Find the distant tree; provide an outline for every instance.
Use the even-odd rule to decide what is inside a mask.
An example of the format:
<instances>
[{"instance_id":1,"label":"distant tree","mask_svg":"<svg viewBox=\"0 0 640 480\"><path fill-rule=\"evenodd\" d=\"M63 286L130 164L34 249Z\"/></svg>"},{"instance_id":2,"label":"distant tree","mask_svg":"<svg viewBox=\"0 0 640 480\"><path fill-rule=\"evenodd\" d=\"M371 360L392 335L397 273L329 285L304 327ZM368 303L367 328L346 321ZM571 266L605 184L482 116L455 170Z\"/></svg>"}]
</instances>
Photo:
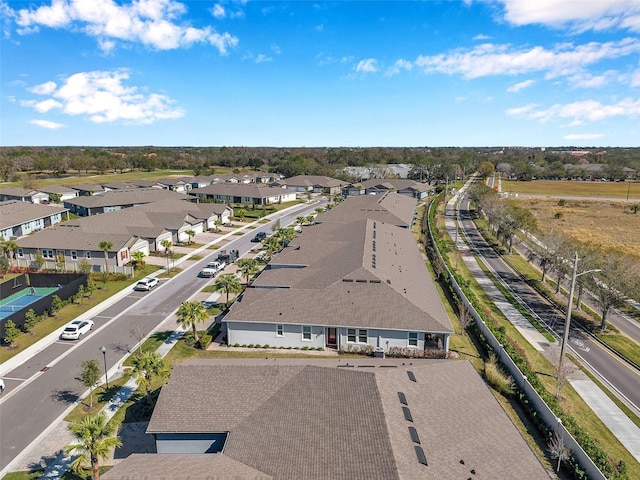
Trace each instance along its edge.
<instances>
[{"instance_id":1,"label":"distant tree","mask_svg":"<svg viewBox=\"0 0 640 480\"><path fill-rule=\"evenodd\" d=\"M123 444L116 435L117 428L117 423L108 421L105 413L100 413L95 416L85 416L79 422L71 423L68 427L77 442L66 447L64 450L67 455L79 452L79 456L71 463L71 470L76 473L80 473L86 463L89 462L92 472L93 480L99 480L100 476L99 471L99 461L108 459L112 449Z\"/></svg>"},{"instance_id":2,"label":"distant tree","mask_svg":"<svg viewBox=\"0 0 640 480\"><path fill-rule=\"evenodd\" d=\"M64 254L57 254L56 257L56 270L58 271L62 271L66 270L66 262Z\"/></svg>"},{"instance_id":3,"label":"distant tree","mask_svg":"<svg viewBox=\"0 0 640 480\"><path fill-rule=\"evenodd\" d=\"M60 204L62 200L62 195L57 193L50 193L49 196L50 201L56 204Z\"/></svg>"},{"instance_id":4,"label":"distant tree","mask_svg":"<svg viewBox=\"0 0 640 480\"><path fill-rule=\"evenodd\" d=\"M149 351L134 355L132 363L132 370L137 379L141 382L145 389L146 393L146 400L149 405L152 403L151 388L154 377L164 377L168 376L170 371L164 358L159 353Z\"/></svg>"},{"instance_id":5,"label":"distant tree","mask_svg":"<svg viewBox=\"0 0 640 480\"><path fill-rule=\"evenodd\" d=\"M196 234L196 232L194 230L190 229L185 231L189 238L188 243L190 244L192 243L192 239Z\"/></svg>"},{"instance_id":6,"label":"distant tree","mask_svg":"<svg viewBox=\"0 0 640 480\"><path fill-rule=\"evenodd\" d=\"M20 335L20 331L12 320L8 320L5 324L5 329L3 341L9 348L13 347L15 339Z\"/></svg>"},{"instance_id":7,"label":"distant tree","mask_svg":"<svg viewBox=\"0 0 640 480\"><path fill-rule=\"evenodd\" d=\"M640 209L640 205L639 203L635 203L631 205L630 208L633 214L637 214Z\"/></svg>"},{"instance_id":8,"label":"distant tree","mask_svg":"<svg viewBox=\"0 0 640 480\"><path fill-rule=\"evenodd\" d=\"M246 217L247 213L246 209L242 208L241 208L234 211L235 215L243 221L244 221L245 215Z\"/></svg>"},{"instance_id":9,"label":"distant tree","mask_svg":"<svg viewBox=\"0 0 640 480\"><path fill-rule=\"evenodd\" d=\"M79 273L88 274L91 272L92 267L90 262L85 258L83 258L78 264Z\"/></svg>"},{"instance_id":10,"label":"distant tree","mask_svg":"<svg viewBox=\"0 0 640 480\"><path fill-rule=\"evenodd\" d=\"M229 306L229 299L230 293L236 293L240 292L242 288L237 276L234 274L226 274L218 277L214 285L214 287L217 292L222 292L226 293L226 305Z\"/></svg>"},{"instance_id":11,"label":"distant tree","mask_svg":"<svg viewBox=\"0 0 640 480\"><path fill-rule=\"evenodd\" d=\"M203 323L208 319L209 315L206 309L202 303L194 301L185 301L179 306L177 313L177 322L182 327L186 329L191 328L193 333L194 343L199 342L199 337L197 331L197 323Z\"/></svg>"},{"instance_id":12,"label":"distant tree","mask_svg":"<svg viewBox=\"0 0 640 480\"><path fill-rule=\"evenodd\" d=\"M35 257L33 261L33 263L37 269L42 269L46 262L42 253L38 250L35 255Z\"/></svg>"},{"instance_id":13,"label":"distant tree","mask_svg":"<svg viewBox=\"0 0 640 480\"><path fill-rule=\"evenodd\" d=\"M109 271L108 264L108 252L113 246L113 242L106 240L100 242L99 241L98 248L104 252L105 267L105 271L108 275Z\"/></svg>"},{"instance_id":14,"label":"distant tree","mask_svg":"<svg viewBox=\"0 0 640 480\"><path fill-rule=\"evenodd\" d=\"M89 397L90 403L89 407L93 408L93 391L100 381L102 374L97 360L93 359L86 360L81 363L81 368L80 375L76 378L81 384L81 385L90 389L90 393Z\"/></svg>"},{"instance_id":15,"label":"distant tree","mask_svg":"<svg viewBox=\"0 0 640 480\"><path fill-rule=\"evenodd\" d=\"M486 178L493 173L495 169L493 163L492 163L488 161L484 161L479 164L477 168L477 172L479 173L482 178Z\"/></svg>"}]
</instances>

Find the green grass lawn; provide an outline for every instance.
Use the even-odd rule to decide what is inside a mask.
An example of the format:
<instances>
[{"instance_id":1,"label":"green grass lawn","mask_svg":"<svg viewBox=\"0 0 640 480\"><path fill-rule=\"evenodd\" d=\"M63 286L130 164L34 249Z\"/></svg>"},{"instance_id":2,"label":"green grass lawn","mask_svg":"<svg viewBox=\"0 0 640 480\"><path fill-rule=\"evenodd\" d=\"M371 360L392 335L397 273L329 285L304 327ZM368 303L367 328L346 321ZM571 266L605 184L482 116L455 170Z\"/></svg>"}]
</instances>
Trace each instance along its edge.
<instances>
[{"instance_id":1,"label":"green grass lawn","mask_svg":"<svg viewBox=\"0 0 640 480\"><path fill-rule=\"evenodd\" d=\"M630 198L640 199L640 182L636 181L629 185L629 182L608 182L545 180L523 181L514 181L502 180L502 190L506 192L528 194L535 194L557 196L580 196L599 197L603 198L608 197L626 199L628 190L630 194Z\"/></svg>"}]
</instances>

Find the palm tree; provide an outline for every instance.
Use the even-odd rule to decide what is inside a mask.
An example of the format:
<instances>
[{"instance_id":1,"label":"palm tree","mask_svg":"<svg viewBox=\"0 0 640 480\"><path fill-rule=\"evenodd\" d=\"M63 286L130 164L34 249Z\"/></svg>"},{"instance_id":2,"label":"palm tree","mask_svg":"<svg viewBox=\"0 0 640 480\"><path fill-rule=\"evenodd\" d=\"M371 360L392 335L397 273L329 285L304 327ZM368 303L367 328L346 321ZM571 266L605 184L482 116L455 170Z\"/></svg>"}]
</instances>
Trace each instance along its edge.
<instances>
[{"instance_id":1,"label":"palm tree","mask_svg":"<svg viewBox=\"0 0 640 480\"><path fill-rule=\"evenodd\" d=\"M104 252L105 264L105 270L107 274L109 273L108 264L108 251L113 247L113 243L111 241L105 240L106 241L101 241L98 246Z\"/></svg>"},{"instance_id":2,"label":"palm tree","mask_svg":"<svg viewBox=\"0 0 640 480\"><path fill-rule=\"evenodd\" d=\"M172 241L168 240L169 239L165 239L161 241L161 245L165 248L165 253L167 264L167 271L169 271L169 258L170 252L169 250L173 245Z\"/></svg>"},{"instance_id":3,"label":"palm tree","mask_svg":"<svg viewBox=\"0 0 640 480\"><path fill-rule=\"evenodd\" d=\"M208 319L209 315L206 309L202 303L193 301L185 301L179 306L177 313L177 321L184 329L192 328L194 339L194 343L198 343L199 339L196 326L197 323L203 323Z\"/></svg>"},{"instance_id":4,"label":"palm tree","mask_svg":"<svg viewBox=\"0 0 640 480\"><path fill-rule=\"evenodd\" d=\"M147 404L152 404L151 390L152 382L155 376L167 377L170 372L165 360L159 353L149 351L138 354L133 357L132 368L133 373L143 386L145 387Z\"/></svg>"},{"instance_id":5,"label":"palm tree","mask_svg":"<svg viewBox=\"0 0 640 480\"><path fill-rule=\"evenodd\" d=\"M298 216L296 219L295 224L301 226L303 226L306 222L306 217L304 216Z\"/></svg>"},{"instance_id":6,"label":"palm tree","mask_svg":"<svg viewBox=\"0 0 640 480\"><path fill-rule=\"evenodd\" d=\"M15 253L19 248L17 243L12 239L8 239L3 241L2 242L1 247L8 259L10 268L14 267L13 266L13 262Z\"/></svg>"},{"instance_id":7,"label":"palm tree","mask_svg":"<svg viewBox=\"0 0 640 480\"><path fill-rule=\"evenodd\" d=\"M192 238L195 236L196 232L194 230L190 229L188 230L187 230L184 232L188 235L189 239L189 244L193 243L192 242Z\"/></svg>"},{"instance_id":8,"label":"palm tree","mask_svg":"<svg viewBox=\"0 0 640 480\"><path fill-rule=\"evenodd\" d=\"M245 276L245 282L248 286L250 276L254 275L259 272L258 263L254 258L244 258L237 261L238 270L241 275Z\"/></svg>"},{"instance_id":9,"label":"palm tree","mask_svg":"<svg viewBox=\"0 0 640 480\"><path fill-rule=\"evenodd\" d=\"M229 303L229 297L230 293L235 293L240 292L242 288L238 278L235 274L227 274L219 276L215 283L214 287L217 292L226 292L226 307Z\"/></svg>"},{"instance_id":10,"label":"palm tree","mask_svg":"<svg viewBox=\"0 0 640 480\"><path fill-rule=\"evenodd\" d=\"M268 238L264 241L264 245L269 255L269 257L271 257L277 252L281 250L282 246L280 243L280 239L276 236L275 235Z\"/></svg>"},{"instance_id":11,"label":"palm tree","mask_svg":"<svg viewBox=\"0 0 640 480\"><path fill-rule=\"evenodd\" d=\"M123 445L119 438L115 436L117 427L116 422L108 422L105 413L100 413L95 416L84 416L81 421L69 425L69 429L78 443L72 444L65 448L65 453L70 454L74 452L80 452L79 456L72 462L71 467L72 471L79 472L89 460L92 471L93 480L99 480L99 459L108 460L111 449Z\"/></svg>"},{"instance_id":12,"label":"palm tree","mask_svg":"<svg viewBox=\"0 0 640 480\"><path fill-rule=\"evenodd\" d=\"M133 259L135 263L135 267L136 269L140 269L144 268L146 263L144 259L145 255L143 251L138 250L133 252L132 252L131 256Z\"/></svg>"}]
</instances>

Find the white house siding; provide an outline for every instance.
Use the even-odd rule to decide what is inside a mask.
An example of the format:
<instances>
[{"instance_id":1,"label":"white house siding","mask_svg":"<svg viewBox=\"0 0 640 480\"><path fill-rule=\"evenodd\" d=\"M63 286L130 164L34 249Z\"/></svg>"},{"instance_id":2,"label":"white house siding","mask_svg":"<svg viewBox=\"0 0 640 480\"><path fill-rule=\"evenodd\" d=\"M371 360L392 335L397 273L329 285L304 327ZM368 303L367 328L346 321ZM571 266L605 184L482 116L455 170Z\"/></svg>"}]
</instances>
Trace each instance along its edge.
<instances>
[{"instance_id":1,"label":"white house siding","mask_svg":"<svg viewBox=\"0 0 640 480\"><path fill-rule=\"evenodd\" d=\"M49 201L49 195L44 193L37 193L31 197L34 204L35 203L42 203L48 201Z\"/></svg>"},{"instance_id":2,"label":"white house siding","mask_svg":"<svg viewBox=\"0 0 640 480\"><path fill-rule=\"evenodd\" d=\"M13 228L11 227L8 228L0 230L0 237L2 237L2 240L9 240L13 235Z\"/></svg>"},{"instance_id":3,"label":"white house siding","mask_svg":"<svg viewBox=\"0 0 640 480\"><path fill-rule=\"evenodd\" d=\"M155 251L163 251L165 250L163 246L162 245L162 241L165 240L173 241L171 232L167 232L165 233L160 235L156 238L155 243L153 247Z\"/></svg>"},{"instance_id":4,"label":"white house siding","mask_svg":"<svg viewBox=\"0 0 640 480\"><path fill-rule=\"evenodd\" d=\"M21 227L22 233L18 236L26 235L38 231L42 230L45 226L44 219L38 219L22 224Z\"/></svg>"},{"instance_id":5,"label":"white house siding","mask_svg":"<svg viewBox=\"0 0 640 480\"><path fill-rule=\"evenodd\" d=\"M130 248L130 252L132 253L138 251L139 251L143 252L146 257L150 254L150 250L149 243L147 240L143 239L138 239L134 245Z\"/></svg>"},{"instance_id":6,"label":"white house siding","mask_svg":"<svg viewBox=\"0 0 640 480\"><path fill-rule=\"evenodd\" d=\"M185 242L189 240L189 235L185 232L188 230L193 230L197 234L203 232L203 223L197 223L199 224L187 225L179 229L177 236L179 242Z\"/></svg>"}]
</instances>

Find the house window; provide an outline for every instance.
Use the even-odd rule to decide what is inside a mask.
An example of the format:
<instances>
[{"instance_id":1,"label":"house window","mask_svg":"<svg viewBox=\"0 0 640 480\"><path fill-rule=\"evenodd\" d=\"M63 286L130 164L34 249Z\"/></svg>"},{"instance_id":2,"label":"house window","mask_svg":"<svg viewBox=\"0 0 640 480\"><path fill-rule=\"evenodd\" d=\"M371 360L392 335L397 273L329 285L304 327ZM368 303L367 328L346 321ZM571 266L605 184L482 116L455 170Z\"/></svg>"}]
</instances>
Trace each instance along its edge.
<instances>
[{"instance_id":1,"label":"house window","mask_svg":"<svg viewBox=\"0 0 640 480\"><path fill-rule=\"evenodd\" d=\"M417 347L418 345L418 333L416 332L409 332L408 335L408 346L411 347Z\"/></svg>"},{"instance_id":2,"label":"house window","mask_svg":"<svg viewBox=\"0 0 640 480\"><path fill-rule=\"evenodd\" d=\"M77 251L73 250L71 250L70 253L70 255L73 260L77 260L78 256L77 258Z\"/></svg>"},{"instance_id":3,"label":"house window","mask_svg":"<svg viewBox=\"0 0 640 480\"><path fill-rule=\"evenodd\" d=\"M22 248L18 248L16 252L17 257L23 258L24 256L24 252Z\"/></svg>"},{"instance_id":4,"label":"house window","mask_svg":"<svg viewBox=\"0 0 640 480\"><path fill-rule=\"evenodd\" d=\"M348 343L361 343L366 344L368 339L367 333L367 329L347 329L347 339Z\"/></svg>"},{"instance_id":5,"label":"house window","mask_svg":"<svg viewBox=\"0 0 640 480\"><path fill-rule=\"evenodd\" d=\"M91 251L86 251L86 255L85 255L87 259L91 259Z\"/></svg>"},{"instance_id":6,"label":"house window","mask_svg":"<svg viewBox=\"0 0 640 480\"><path fill-rule=\"evenodd\" d=\"M46 259L53 259L55 258L54 251L50 249L43 249L42 252L42 256Z\"/></svg>"},{"instance_id":7,"label":"house window","mask_svg":"<svg viewBox=\"0 0 640 480\"><path fill-rule=\"evenodd\" d=\"M303 326L302 329L302 340L305 341L311 341L312 339L311 334L312 336L311 327L312 326Z\"/></svg>"},{"instance_id":8,"label":"house window","mask_svg":"<svg viewBox=\"0 0 640 480\"><path fill-rule=\"evenodd\" d=\"M282 324L278 324L277 326L276 324L276 337L284 337L284 328Z\"/></svg>"}]
</instances>

